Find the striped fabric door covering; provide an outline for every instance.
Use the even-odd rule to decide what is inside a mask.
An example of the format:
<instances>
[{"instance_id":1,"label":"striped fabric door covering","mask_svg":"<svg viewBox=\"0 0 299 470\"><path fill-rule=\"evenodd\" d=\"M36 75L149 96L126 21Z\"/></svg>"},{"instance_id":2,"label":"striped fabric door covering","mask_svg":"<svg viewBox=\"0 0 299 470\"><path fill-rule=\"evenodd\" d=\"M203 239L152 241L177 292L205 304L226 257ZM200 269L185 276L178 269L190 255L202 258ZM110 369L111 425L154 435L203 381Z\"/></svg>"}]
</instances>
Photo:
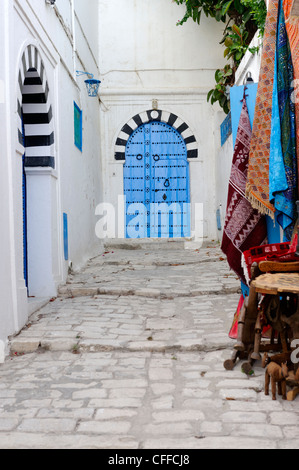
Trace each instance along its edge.
<instances>
[{"instance_id":1,"label":"striped fabric door covering","mask_svg":"<svg viewBox=\"0 0 299 470\"><path fill-rule=\"evenodd\" d=\"M29 45L25 50L22 56L18 77L18 96L17 100L18 112L18 135L19 143L26 148L25 167L50 167L55 168L54 147L54 132L52 107L49 100L49 88L46 76L45 69L42 59L38 50L35 46ZM22 130L22 114L23 116L24 132L25 136L23 141Z\"/></svg>"}]
</instances>

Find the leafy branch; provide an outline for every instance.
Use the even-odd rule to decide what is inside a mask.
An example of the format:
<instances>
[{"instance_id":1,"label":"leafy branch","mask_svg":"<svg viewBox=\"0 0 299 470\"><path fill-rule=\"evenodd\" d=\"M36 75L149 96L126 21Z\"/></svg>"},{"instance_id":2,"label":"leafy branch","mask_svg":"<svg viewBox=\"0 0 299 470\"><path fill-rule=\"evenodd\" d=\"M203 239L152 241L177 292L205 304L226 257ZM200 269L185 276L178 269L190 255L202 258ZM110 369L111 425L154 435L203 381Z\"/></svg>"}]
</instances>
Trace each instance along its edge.
<instances>
[{"instance_id":1,"label":"leafy branch","mask_svg":"<svg viewBox=\"0 0 299 470\"><path fill-rule=\"evenodd\" d=\"M208 17L214 18L217 22L221 22L225 25L222 39L220 43L224 46L224 56L229 63L223 68L216 71L215 78L216 85L208 94L207 99L213 104L218 101L226 115L230 109L230 104L227 91L229 87L233 85L235 81L235 73L248 49L253 53L257 52L259 48L249 48L251 41L258 30L263 37L267 11L265 0L172 0L178 4L184 4L186 8L185 16L176 24L181 25L187 22L190 18L195 22L200 25L202 14Z\"/></svg>"}]
</instances>

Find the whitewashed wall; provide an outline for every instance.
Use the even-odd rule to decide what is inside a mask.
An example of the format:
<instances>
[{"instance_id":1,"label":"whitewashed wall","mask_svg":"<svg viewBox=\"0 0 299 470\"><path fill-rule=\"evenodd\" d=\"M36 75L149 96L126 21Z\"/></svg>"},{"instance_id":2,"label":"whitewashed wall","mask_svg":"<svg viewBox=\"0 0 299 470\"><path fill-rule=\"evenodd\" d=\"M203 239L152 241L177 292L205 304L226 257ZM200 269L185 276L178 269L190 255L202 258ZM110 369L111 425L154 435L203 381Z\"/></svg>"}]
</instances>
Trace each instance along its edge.
<instances>
[{"instance_id":1,"label":"whitewashed wall","mask_svg":"<svg viewBox=\"0 0 299 470\"><path fill-rule=\"evenodd\" d=\"M99 115L98 98L88 98L84 81L86 76L76 78L76 70L88 71L97 77L99 73L98 60L98 28L97 1L91 1L93 15L82 0L57 0L56 5L53 9L43 0L2 0L0 12L0 117L1 156L0 187L1 198L0 207L1 238L0 247L0 290L1 296L0 319L0 353L4 344L7 352L8 337L19 331L28 320L28 315L36 305L57 294L57 287L65 281L70 262L76 270L101 249L101 245L95 234L95 208L101 200ZM55 169L29 169L27 173L28 183L29 222L28 235L33 245L41 241L41 249L35 256L34 263L41 282L33 281L29 291L36 298L28 300L23 273L22 178L22 160L23 150L18 141L18 115L17 111L18 77L23 51L31 44L38 50L44 64L53 114L53 123L55 135ZM74 144L74 101L83 109L83 152L79 151ZM64 261L62 213L68 213L69 231L69 261ZM43 246L44 235L48 240L48 244Z\"/></svg>"},{"instance_id":2,"label":"whitewashed wall","mask_svg":"<svg viewBox=\"0 0 299 470\"><path fill-rule=\"evenodd\" d=\"M259 75L261 63L262 47L262 39L257 32L250 45L250 48L258 47L259 49L258 53L253 54L248 50L245 55L237 71L235 85L240 85L244 84L244 80L246 80L247 73L249 72L254 82L258 83L259 79Z\"/></svg>"},{"instance_id":3,"label":"whitewashed wall","mask_svg":"<svg viewBox=\"0 0 299 470\"><path fill-rule=\"evenodd\" d=\"M0 233L0 276L1 296L0 319L1 330L0 341L0 346L1 350L7 347L7 338L14 330L16 323L16 285L14 265L14 238L13 215L13 196L10 151L12 136L10 122L6 117L10 115L11 110L9 81L7 83L6 68L9 63L9 36L7 28L7 24L5 20L12 6L8 1L4 1L0 10L0 54L1 58L0 75L0 85L1 89L0 100L0 117L1 121L0 132L1 147L0 170L0 224L1 228ZM4 355L2 351L2 359Z\"/></svg>"},{"instance_id":4,"label":"whitewashed wall","mask_svg":"<svg viewBox=\"0 0 299 470\"><path fill-rule=\"evenodd\" d=\"M215 70L224 64L223 48L219 45L224 27L203 17L200 27L191 21L182 26L176 26L177 21L183 17L185 9L168 0L139 0L100 0L99 20L101 87L101 103L102 170L105 201L116 205L118 196L123 194L123 163L114 161L115 142L122 127L135 115L151 109L153 100L158 100L158 109L173 113L187 123L197 139L199 152L199 159L190 162L191 204L204 203L204 236L208 239L214 239L217 235L215 208L216 203L215 140L215 108L207 103L206 94L215 84L214 78ZM194 212L192 230L194 228Z\"/></svg>"},{"instance_id":5,"label":"whitewashed wall","mask_svg":"<svg viewBox=\"0 0 299 470\"><path fill-rule=\"evenodd\" d=\"M223 175L228 168L216 158L220 150L220 135L219 126L224 116L217 106L212 106L206 102L206 94L214 85L214 70L224 64L223 49L219 44L224 27L203 17L201 27L190 21L180 28L175 24L183 15L185 10L169 0L89 0L57 0L53 9L42 0L3 0L0 12L0 131L1 145L0 174L0 223L2 228L0 237L0 290L1 296L0 319L0 361L3 356L3 344L7 352L8 338L23 327L32 308L32 299L28 302L23 272L22 188L22 149L17 140L17 113L18 73L23 52L31 44L37 49L44 63L53 113L53 122L55 134L55 169L41 172L39 179L36 170L30 170L27 177L35 183L30 185L29 198L38 216L29 228L40 241L46 226L49 243L34 260L38 268L52 275L45 285L36 286L35 299L37 303L56 294L58 285L65 281L70 262L76 270L89 258L101 251L102 243L95 235L96 218L95 209L100 202L112 202L117 208L118 196L123 194L123 164L114 160L115 142L122 127L135 115L152 108L152 101L157 99L159 109L175 114L188 124L198 142L199 158L190 163L191 204L204 204L204 237L209 240L217 238L216 210L225 193ZM102 81L100 92L101 103L87 96L84 81L86 77L76 77L76 70L89 71ZM83 153L74 146L73 108L74 101L83 109ZM68 213L69 231L69 261L64 261L63 250L62 213ZM43 198L49 202L46 214L38 205L43 190Z\"/></svg>"}]
</instances>

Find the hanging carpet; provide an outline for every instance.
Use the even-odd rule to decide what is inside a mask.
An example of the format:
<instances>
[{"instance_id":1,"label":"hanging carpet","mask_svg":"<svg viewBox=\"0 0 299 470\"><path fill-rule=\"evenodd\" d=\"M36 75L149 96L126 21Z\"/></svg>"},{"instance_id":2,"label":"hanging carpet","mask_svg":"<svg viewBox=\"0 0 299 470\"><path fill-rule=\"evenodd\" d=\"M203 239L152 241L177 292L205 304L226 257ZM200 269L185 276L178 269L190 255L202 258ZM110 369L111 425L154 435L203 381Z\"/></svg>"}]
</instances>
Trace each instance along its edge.
<instances>
[{"instance_id":1,"label":"hanging carpet","mask_svg":"<svg viewBox=\"0 0 299 470\"><path fill-rule=\"evenodd\" d=\"M250 248L261 245L266 241L267 235L267 231L265 218L255 209L252 206L245 196L245 192L247 177L250 143L252 134L245 93L245 87L242 108L237 135L233 159L228 191L227 209L221 249L226 254L228 263L230 267L238 276L243 283L247 284L242 266L242 253Z\"/></svg>"},{"instance_id":2,"label":"hanging carpet","mask_svg":"<svg viewBox=\"0 0 299 470\"><path fill-rule=\"evenodd\" d=\"M293 65L294 69L294 89L293 101L295 102L296 126L296 136L297 170L299 175L299 17L291 16L291 9L293 4L293 0L283 0L283 6L285 17L286 24L286 28L290 45L291 52Z\"/></svg>"},{"instance_id":3,"label":"hanging carpet","mask_svg":"<svg viewBox=\"0 0 299 470\"><path fill-rule=\"evenodd\" d=\"M270 200L273 204L277 212L277 220L285 232L285 240L290 241L294 227L295 220L297 216L296 210L297 190L297 166L296 143L295 105L292 99L294 94L293 83L294 72L293 67L290 47L285 24L284 13L282 5L279 5L279 13L277 43L274 72L273 98L272 109L272 123L269 174Z\"/></svg>"},{"instance_id":4,"label":"hanging carpet","mask_svg":"<svg viewBox=\"0 0 299 470\"><path fill-rule=\"evenodd\" d=\"M284 163L284 168L287 184L287 190L275 193L275 206L278 211L277 219L281 226L285 232L285 239L289 241L291 238L297 216L296 206L296 202L298 194L297 187L297 166L296 143L295 106L293 98L294 94L294 71L292 61L290 46L286 29L284 12L281 0L279 7L278 23L277 42L277 90L280 120L281 130L281 144Z\"/></svg>"},{"instance_id":5,"label":"hanging carpet","mask_svg":"<svg viewBox=\"0 0 299 470\"><path fill-rule=\"evenodd\" d=\"M270 203L269 190L269 169L272 107L272 99L274 76L274 71L276 44L278 9L278 0L270 0L265 27L264 39L259 80L255 110L255 115L253 124L252 135L249 158L248 177L246 192L246 196L253 206L262 214L267 214L274 219L275 207Z\"/></svg>"}]
</instances>

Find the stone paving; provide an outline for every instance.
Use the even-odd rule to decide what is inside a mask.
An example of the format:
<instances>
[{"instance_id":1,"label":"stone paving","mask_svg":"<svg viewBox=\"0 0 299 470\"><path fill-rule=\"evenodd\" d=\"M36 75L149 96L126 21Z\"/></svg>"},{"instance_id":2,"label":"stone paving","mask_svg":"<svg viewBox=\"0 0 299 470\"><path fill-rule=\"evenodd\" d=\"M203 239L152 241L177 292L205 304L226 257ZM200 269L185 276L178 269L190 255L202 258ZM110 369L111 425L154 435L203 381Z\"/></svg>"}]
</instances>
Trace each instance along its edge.
<instances>
[{"instance_id":1,"label":"stone paving","mask_svg":"<svg viewBox=\"0 0 299 470\"><path fill-rule=\"evenodd\" d=\"M61 287L59 296L30 317L30 321L20 334L11 339L11 354L0 367L0 449L131 449L133 454L134 449L261 449L299 448L299 401L285 402L279 396L276 402L264 395L264 370L258 362L254 367L255 375L248 377L242 373L240 362L230 373L223 368L223 361L230 357L234 342L227 337L239 297L239 282L230 270L217 244L205 245L200 249L180 244L141 245L122 246L115 244L106 245L106 251L91 261L78 273L71 274L66 285Z\"/></svg>"}]
</instances>

